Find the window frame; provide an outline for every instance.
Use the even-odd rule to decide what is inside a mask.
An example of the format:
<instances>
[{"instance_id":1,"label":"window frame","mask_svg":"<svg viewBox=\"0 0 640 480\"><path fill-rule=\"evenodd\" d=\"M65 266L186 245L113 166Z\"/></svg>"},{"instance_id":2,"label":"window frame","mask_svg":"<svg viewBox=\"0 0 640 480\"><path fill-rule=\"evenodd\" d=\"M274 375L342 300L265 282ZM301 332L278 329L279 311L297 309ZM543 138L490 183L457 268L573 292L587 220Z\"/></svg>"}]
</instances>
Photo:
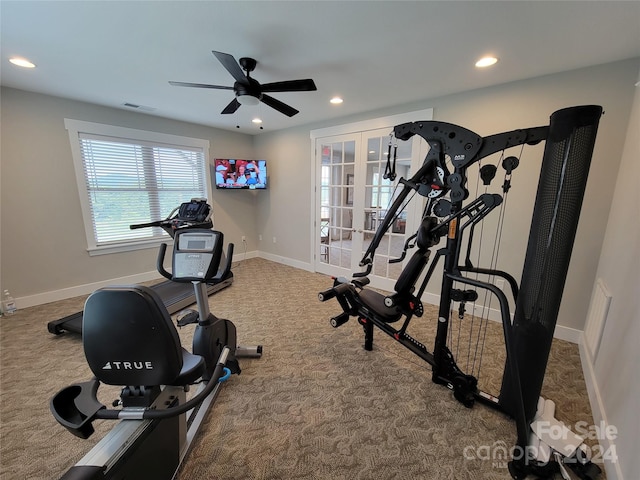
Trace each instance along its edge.
<instances>
[{"instance_id":1,"label":"window frame","mask_svg":"<svg viewBox=\"0 0 640 480\"><path fill-rule=\"evenodd\" d=\"M69 135L70 144L74 167L87 245L87 250L90 256L124 252L143 249L156 248L162 243L171 243L172 239L168 238L164 239L157 238L134 240L125 240L104 245L98 245L94 237L94 229L91 211L91 203L86 183L85 170L81 149L80 134L84 134L111 137L133 141L149 142L174 147L183 147L191 149L202 149L204 161L204 175L206 195L209 202L212 197L211 178L209 154L210 141L197 138L180 136L130 128L64 118L64 123Z\"/></svg>"}]
</instances>

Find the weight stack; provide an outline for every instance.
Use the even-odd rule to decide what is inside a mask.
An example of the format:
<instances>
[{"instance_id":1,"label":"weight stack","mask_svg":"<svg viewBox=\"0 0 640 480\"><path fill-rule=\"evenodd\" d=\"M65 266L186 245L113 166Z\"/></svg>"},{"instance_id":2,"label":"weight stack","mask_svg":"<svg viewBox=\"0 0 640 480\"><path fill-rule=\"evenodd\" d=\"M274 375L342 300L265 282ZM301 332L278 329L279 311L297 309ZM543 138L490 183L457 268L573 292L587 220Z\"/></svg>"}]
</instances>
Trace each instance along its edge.
<instances>
[{"instance_id":1,"label":"weight stack","mask_svg":"<svg viewBox=\"0 0 640 480\"><path fill-rule=\"evenodd\" d=\"M499 400L500 404L506 412L517 418L521 407L517 388L521 390L527 426L534 418L547 364L581 209L598 126L602 111L601 106L576 106L556 111L550 118L549 132L545 147L519 293L516 303L512 333L514 358L507 358ZM519 371L520 386L512 374L509 362L515 362Z\"/></svg>"}]
</instances>

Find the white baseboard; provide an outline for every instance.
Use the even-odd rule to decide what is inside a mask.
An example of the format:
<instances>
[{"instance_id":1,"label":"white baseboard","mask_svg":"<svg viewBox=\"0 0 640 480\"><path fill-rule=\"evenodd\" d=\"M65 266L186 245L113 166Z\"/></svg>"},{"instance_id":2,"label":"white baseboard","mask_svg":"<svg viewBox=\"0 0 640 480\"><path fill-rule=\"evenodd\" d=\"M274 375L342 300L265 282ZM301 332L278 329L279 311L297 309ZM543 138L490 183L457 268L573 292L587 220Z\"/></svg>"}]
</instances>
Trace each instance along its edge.
<instances>
[{"instance_id":1,"label":"white baseboard","mask_svg":"<svg viewBox=\"0 0 640 480\"><path fill-rule=\"evenodd\" d=\"M586 345L583 334L578 342L583 373L586 385L594 422L595 425L601 425L601 422L608 426L607 416L604 407L599 387L596 378L594 369L593 360ZM624 480L619 462L606 461L604 464L605 473L608 480ZM602 452L615 452L616 450L614 439L608 438L608 435L601 435L605 438L598 438Z\"/></svg>"},{"instance_id":2,"label":"white baseboard","mask_svg":"<svg viewBox=\"0 0 640 480\"><path fill-rule=\"evenodd\" d=\"M300 269L312 272L314 271L312 264L308 262L304 262L286 257L281 256L272 254L265 252L259 252L259 257L268 260L272 261Z\"/></svg>"},{"instance_id":3,"label":"white baseboard","mask_svg":"<svg viewBox=\"0 0 640 480\"><path fill-rule=\"evenodd\" d=\"M257 250L246 252L241 252L237 250L234 251L233 260L233 264L236 264L241 262L244 260L252 258L261 257L260 252L256 251Z\"/></svg>"},{"instance_id":4,"label":"white baseboard","mask_svg":"<svg viewBox=\"0 0 640 480\"><path fill-rule=\"evenodd\" d=\"M575 344L579 344L583 331L560 325L556 325L554 332L554 338L567 341ZM482 306L477 305L475 313L477 315L482 315L486 314L489 319L498 322L502 322L500 310L496 308L489 308L488 312L483 312ZM434 305L439 305L440 296L438 295L426 292L422 297L424 302Z\"/></svg>"},{"instance_id":5,"label":"white baseboard","mask_svg":"<svg viewBox=\"0 0 640 480\"><path fill-rule=\"evenodd\" d=\"M16 304L19 309L43 304L89 294L98 289L110 285L124 285L140 283L150 281L159 278L159 273L155 271L139 274L111 279L103 281L80 285L42 293L33 295L16 298Z\"/></svg>"},{"instance_id":6,"label":"white baseboard","mask_svg":"<svg viewBox=\"0 0 640 480\"><path fill-rule=\"evenodd\" d=\"M145 273L109 279L102 281L79 285L27 296L15 298L18 309L30 307L84 295L88 295L98 289L110 285L124 285L141 283L161 278L157 271L150 271ZM288 258L254 250L249 252L234 252L234 264L236 265L244 260L258 257L308 271L312 271L312 267L310 263L303 262Z\"/></svg>"},{"instance_id":7,"label":"white baseboard","mask_svg":"<svg viewBox=\"0 0 640 480\"><path fill-rule=\"evenodd\" d=\"M575 329L570 327L566 327L561 325L556 325L554 333L554 338L564 340L576 344L580 344L580 340L583 334L582 330Z\"/></svg>"}]
</instances>

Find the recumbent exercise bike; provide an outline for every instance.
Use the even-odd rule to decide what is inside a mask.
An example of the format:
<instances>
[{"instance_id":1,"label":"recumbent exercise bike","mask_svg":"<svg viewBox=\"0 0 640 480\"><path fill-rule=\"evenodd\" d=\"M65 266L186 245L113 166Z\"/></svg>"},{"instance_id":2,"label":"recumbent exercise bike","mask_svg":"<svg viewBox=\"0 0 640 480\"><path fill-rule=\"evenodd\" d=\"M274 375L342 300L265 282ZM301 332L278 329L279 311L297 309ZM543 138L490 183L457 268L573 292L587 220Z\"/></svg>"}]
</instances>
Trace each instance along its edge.
<instances>
[{"instance_id":1,"label":"recumbent exercise bike","mask_svg":"<svg viewBox=\"0 0 640 480\"><path fill-rule=\"evenodd\" d=\"M236 329L231 321L217 318L209 310L206 283L220 282L230 271L234 244L228 244L226 267L218 274L223 248L223 233L205 229L176 231L172 263L172 275L163 268L166 244L161 245L157 265L159 272L173 281L194 283L198 314L191 353L184 349L168 312L156 293L148 287L138 285L105 287L91 294L85 304L83 323L83 345L86 358L95 377L90 381L69 386L57 393L50 401L50 408L57 421L75 435L85 439L94 433L92 422L97 419L121 420L91 451L60 478L68 480L143 478L174 479L178 469L188 452L205 416L217 395L221 382L240 370L236 355ZM119 409L109 409L98 401L97 393L101 383L123 387L118 401ZM198 381L199 385L193 397L187 401L186 391ZM254 356L258 356L262 346L254 348Z\"/></svg>"}]
</instances>

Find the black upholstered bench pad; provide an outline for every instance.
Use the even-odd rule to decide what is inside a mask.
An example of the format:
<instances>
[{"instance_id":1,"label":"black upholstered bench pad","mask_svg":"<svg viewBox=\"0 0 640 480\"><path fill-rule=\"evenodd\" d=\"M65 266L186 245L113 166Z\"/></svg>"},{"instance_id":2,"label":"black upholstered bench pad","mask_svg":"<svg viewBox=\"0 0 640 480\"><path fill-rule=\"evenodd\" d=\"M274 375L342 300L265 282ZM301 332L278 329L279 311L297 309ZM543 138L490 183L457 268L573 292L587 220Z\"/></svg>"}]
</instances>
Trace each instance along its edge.
<instances>
[{"instance_id":1,"label":"black upholstered bench pad","mask_svg":"<svg viewBox=\"0 0 640 480\"><path fill-rule=\"evenodd\" d=\"M358 297L363 304L372 311L386 323L391 323L396 321L401 317L401 313L394 307L390 308L385 306L384 302L385 296L373 290L365 289L358 293Z\"/></svg>"}]
</instances>

